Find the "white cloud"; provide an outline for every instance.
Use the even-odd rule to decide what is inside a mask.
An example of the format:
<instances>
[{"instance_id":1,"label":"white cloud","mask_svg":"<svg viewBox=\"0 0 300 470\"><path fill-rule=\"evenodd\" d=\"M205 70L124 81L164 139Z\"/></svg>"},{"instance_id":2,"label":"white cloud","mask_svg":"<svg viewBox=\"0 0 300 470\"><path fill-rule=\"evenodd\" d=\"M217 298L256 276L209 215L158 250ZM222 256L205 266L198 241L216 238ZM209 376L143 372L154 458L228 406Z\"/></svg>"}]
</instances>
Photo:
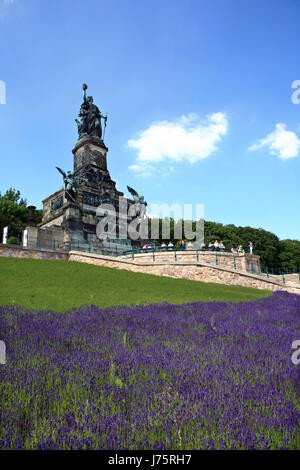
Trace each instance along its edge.
<instances>
[{"instance_id":1,"label":"white cloud","mask_svg":"<svg viewBox=\"0 0 300 470\"><path fill-rule=\"evenodd\" d=\"M192 113L179 119L172 121L161 121L154 123L147 129L140 132L137 138L128 140L127 145L137 151L137 156L136 163L130 166L131 171L138 172L140 176L149 176L158 169L154 165L164 161L173 164L185 160L194 163L209 156L218 149L217 145L222 140L222 136L226 135L228 130L228 121L225 113L219 112L206 116L206 123L199 122L199 117L196 113ZM170 164L167 171L173 171L174 167Z\"/></svg>"},{"instance_id":2,"label":"white cloud","mask_svg":"<svg viewBox=\"0 0 300 470\"><path fill-rule=\"evenodd\" d=\"M300 145L300 140L295 133L286 129L286 123L277 123L274 131L267 135L265 138L258 141L248 148L248 151L255 151L264 147L268 148L270 154L278 156L281 160L286 160L290 158L296 157L299 155Z\"/></svg>"},{"instance_id":3,"label":"white cloud","mask_svg":"<svg viewBox=\"0 0 300 470\"><path fill-rule=\"evenodd\" d=\"M141 177L150 177L156 170L156 168L150 165L146 164L134 164L130 166L129 165L129 169L135 172Z\"/></svg>"}]
</instances>

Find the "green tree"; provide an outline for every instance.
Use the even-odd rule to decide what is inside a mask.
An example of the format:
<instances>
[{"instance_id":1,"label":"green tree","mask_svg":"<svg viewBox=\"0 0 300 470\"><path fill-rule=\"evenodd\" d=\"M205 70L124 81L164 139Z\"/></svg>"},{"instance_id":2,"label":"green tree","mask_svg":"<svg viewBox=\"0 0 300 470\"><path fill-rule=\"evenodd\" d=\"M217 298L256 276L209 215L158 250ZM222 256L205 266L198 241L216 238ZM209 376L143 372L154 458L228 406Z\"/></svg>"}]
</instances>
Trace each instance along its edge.
<instances>
[{"instance_id":1,"label":"green tree","mask_svg":"<svg viewBox=\"0 0 300 470\"><path fill-rule=\"evenodd\" d=\"M280 251L279 255L280 265L281 269L285 270L294 271L292 270L298 271L300 268L300 241L287 239L280 241Z\"/></svg>"},{"instance_id":2,"label":"green tree","mask_svg":"<svg viewBox=\"0 0 300 470\"><path fill-rule=\"evenodd\" d=\"M22 230L26 227L28 219L28 210L26 206L27 204L26 200L21 197L20 191L11 188L7 190L3 196L2 196L0 192L0 233L2 237L3 227L8 226L9 228L9 237L13 237L20 238Z\"/></svg>"},{"instance_id":3,"label":"green tree","mask_svg":"<svg viewBox=\"0 0 300 470\"><path fill-rule=\"evenodd\" d=\"M35 210L34 216L35 220L35 224L37 225L42 222L43 210Z\"/></svg>"},{"instance_id":4,"label":"green tree","mask_svg":"<svg viewBox=\"0 0 300 470\"><path fill-rule=\"evenodd\" d=\"M21 194L20 191L13 188L9 188L4 195L2 197L0 192L0 199L3 198L7 200L17 204L22 207L26 207L27 205L27 201L21 198Z\"/></svg>"}]
</instances>

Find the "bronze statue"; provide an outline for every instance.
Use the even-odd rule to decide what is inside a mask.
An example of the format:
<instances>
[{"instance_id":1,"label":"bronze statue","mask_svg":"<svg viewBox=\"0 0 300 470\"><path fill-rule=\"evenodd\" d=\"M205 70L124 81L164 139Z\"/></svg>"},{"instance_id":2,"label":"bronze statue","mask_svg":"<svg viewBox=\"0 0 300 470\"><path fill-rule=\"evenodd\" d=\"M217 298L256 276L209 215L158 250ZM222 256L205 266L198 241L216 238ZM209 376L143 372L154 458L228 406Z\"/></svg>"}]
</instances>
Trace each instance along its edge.
<instances>
[{"instance_id":1,"label":"bronze statue","mask_svg":"<svg viewBox=\"0 0 300 470\"><path fill-rule=\"evenodd\" d=\"M133 197L134 202L138 209L138 210L137 214L138 218L143 219L146 214L146 209L147 203L144 199L144 197L142 194L138 194L134 189L128 186L127 187L128 191L130 192Z\"/></svg>"},{"instance_id":2,"label":"bronze statue","mask_svg":"<svg viewBox=\"0 0 300 470\"><path fill-rule=\"evenodd\" d=\"M134 202L138 204L145 204L143 205L147 206L147 204L144 199L144 196L142 194L138 194L134 189L128 186L127 187L128 191L130 192L133 197Z\"/></svg>"},{"instance_id":3,"label":"bronze statue","mask_svg":"<svg viewBox=\"0 0 300 470\"><path fill-rule=\"evenodd\" d=\"M104 121L104 129L105 131L107 120L107 115L105 116L102 115L99 109L93 102L93 96L86 97L87 84L83 84L83 102L80 108L79 116L80 120L76 119L75 118L78 128L79 139L87 135L99 137L102 140L102 130L101 119L105 120Z\"/></svg>"},{"instance_id":4,"label":"bronze statue","mask_svg":"<svg viewBox=\"0 0 300 470\"><path fill-rule=\"evenodd\" d=\"M67 174L61 169L58 167L56 167L58 171L62 174L64 182L65 188L65 196L67 200L72 200L70 201L76 202L76 198L77 192L76 186L86 179L78 174L81 172L81 169L78 169L72 173L72 172L68 171Z\"/></svg>"}]
</instances>

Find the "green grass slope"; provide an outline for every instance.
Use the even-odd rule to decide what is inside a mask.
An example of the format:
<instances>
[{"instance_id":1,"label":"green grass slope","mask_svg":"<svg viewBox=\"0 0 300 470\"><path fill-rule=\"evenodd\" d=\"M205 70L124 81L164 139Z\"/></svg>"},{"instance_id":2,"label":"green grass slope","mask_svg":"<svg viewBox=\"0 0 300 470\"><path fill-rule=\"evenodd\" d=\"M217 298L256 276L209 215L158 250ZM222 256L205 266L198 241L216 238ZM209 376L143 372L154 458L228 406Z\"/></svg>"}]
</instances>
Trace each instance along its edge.
<instances>
[{"instance_id":1,"label":"green grass slope","mask_svg":"<svg viewBox=\"0 0 300 470\"><path fill-rule=\"evenodd\" d=\"M84 304L95 304L102 307L122 305L159 303L166 302L173 304L179 304L200 301L227 301L236 302L253 300L270 295L272 291L260 290L237 286L229 286L156 276L74 262L8 258L0 257L0 305L20 305L29 309L50 309L61 313L73 307L78 307Z\"/></svg>"}]
</instances>

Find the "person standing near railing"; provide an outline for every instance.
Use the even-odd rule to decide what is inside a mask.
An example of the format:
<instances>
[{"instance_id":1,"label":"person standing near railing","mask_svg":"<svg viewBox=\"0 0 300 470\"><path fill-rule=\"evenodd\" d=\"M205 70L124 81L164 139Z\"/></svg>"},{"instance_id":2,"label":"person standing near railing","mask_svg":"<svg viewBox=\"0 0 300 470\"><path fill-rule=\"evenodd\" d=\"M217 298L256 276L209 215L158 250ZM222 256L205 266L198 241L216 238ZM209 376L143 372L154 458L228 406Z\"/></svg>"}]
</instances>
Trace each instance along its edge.
<instances>
[{"instance_id":1,"label":"person standing near railing","mask_svg":"<svg viewBox=\"0 0 300 470\"><path fill-rule=\"evenodd\" d=\"M225 247L221 239L219 246L220 251L224 251L225 249Z\"/></svg>"},{"instance_id":2,"label":"person standing near railing","mask_svg":"<svg viewBox=\"0 0 300 470\"><path fill-rule=\"evenodd\" d=\"M249 250L251 256L253 253L253 243L249 241Z\"/></svg>"},{"instance_id":3,"label":"person standing near railing","mask_svg":"<svg viewBox=\"0 0 300 470\"><path fill-rule=\"evenodd\" d=\"M215 240L214 245L214 247L215 251L219 251L219 244L218 240Z\"/></svg>"},{"instance_id":4,"label":"person standing near railing","mask_svg":"<svg viewBox=\"0 0 300 470\"><path fill-rule=\"evenodd\" d=\"M170 249L173 249L174 247L173 243L170 241L168 245L169 250Z\"/></svg>"}]
</instances>

